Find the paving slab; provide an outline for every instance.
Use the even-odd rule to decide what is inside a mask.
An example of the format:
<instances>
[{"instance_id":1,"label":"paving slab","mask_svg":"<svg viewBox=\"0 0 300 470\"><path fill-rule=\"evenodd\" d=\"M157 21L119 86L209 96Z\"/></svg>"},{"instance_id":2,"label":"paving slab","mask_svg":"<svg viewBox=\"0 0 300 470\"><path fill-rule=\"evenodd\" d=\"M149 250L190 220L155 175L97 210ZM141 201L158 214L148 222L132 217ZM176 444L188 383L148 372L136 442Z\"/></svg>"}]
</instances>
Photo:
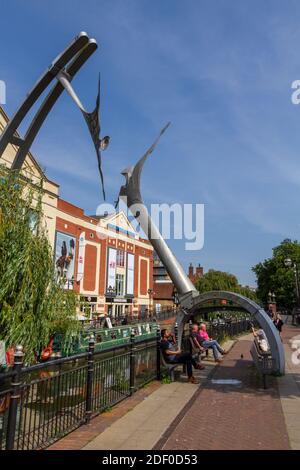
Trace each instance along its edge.
<instances>
[{"instance_id":1,"label":"paving slab","mask_svg":"<svg viewBox=\"0 0 300 470\"><path fill-rule=\"evenodd\" d=\"M251 344L253 337L251 335L238 341L219 367L215 368L212 379L223 380L233 379L241 381L241 385L218 384L208 380L198 391L191 405L175 421L156 445L155 449L174 450L234 450L291 449L290 443L275 377L269 377L269 388L264 391L261 381L253 365L250 353Z\"/></svg>"},{"instance_id":2,"label":"paving slab","mask_svg":"<svg viewBox=\"0 0 300 470\"><path fill-rule=\"evenodd\" d=\"M98 436L89 442L82 450L100 450L104 449L115 450L137 450L139 449L148 450L152 449L177 416L191 400L195 393L199 389L199 385L189 384L185 375L180 375L179 381L163 385L139 404L133 409ZM199 381L201 386L212 372L216 365L211 356L208 360L202 361L206 369L199 371L195 371L195 375ZM229 350L235 342L231 340L224 344L224 347Z\"/></svg>"},{"instance_id":3,"label":"paving slab","mask_svg":"<svg viewBox=\"0 0 300 470\"><path fill-rule=\"evenodd\" d=\"M294 351L293 347L293 340L299 339L300 328L286 325L283 329L282 337L284 344L286 364L286 372L284 376L277 379L282 408L288 435L289 437L291 449L296 450L300 450L300 364L295 363L292 359L292 355Z\"/></svg>"}]
</instances>

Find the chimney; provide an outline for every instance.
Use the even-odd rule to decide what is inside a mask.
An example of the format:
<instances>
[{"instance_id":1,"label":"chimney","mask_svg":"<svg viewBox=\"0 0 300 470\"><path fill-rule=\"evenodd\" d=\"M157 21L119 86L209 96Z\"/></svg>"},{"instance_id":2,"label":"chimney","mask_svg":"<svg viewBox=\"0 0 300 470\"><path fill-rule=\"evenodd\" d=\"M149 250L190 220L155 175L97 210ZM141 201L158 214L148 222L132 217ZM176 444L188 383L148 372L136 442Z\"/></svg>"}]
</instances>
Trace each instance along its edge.
<instances>
[{"instance_id":1,"label":"chimney","mask_svg":"<svg viewBox=\"0 0 300 470\"><path fill-rule=\"evenodd\" d=\"M198 277L202 277L203 275L203 267L201 267L200 262L196 268L196 276Z\"/></svg>"},{"instance_id":2,"label":"chimney","mask_svg":"<svg viewBox=\"0 0 300 470\"><path fill-rule=\"evenodd\" d=\"M190 279L193 277L194 273L194 269L192 263L190 263L189 268L188 275Z\"/></svg>"}]
</instances>

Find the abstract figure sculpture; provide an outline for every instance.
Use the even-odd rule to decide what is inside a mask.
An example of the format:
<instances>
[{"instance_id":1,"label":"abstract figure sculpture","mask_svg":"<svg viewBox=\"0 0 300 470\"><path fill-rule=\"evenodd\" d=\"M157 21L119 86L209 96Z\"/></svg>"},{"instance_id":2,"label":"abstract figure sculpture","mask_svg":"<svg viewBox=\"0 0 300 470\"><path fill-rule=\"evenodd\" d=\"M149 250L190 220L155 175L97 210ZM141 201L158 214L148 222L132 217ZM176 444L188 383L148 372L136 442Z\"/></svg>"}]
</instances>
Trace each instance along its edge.
<instances>
[{"instance_id":1,"label":"abstract figure sculpture","mask_svg":"<svg viewBox=\"0 0 300 470\"><path fill-rule=\"evenodd\" d=\"M169 125L168 123L162 130L154 143L137 163L124 170L121 174L125 176L126 182L120 189L119 198L125 203L144 231L167 271L175 286L178 292L181 309L178 314L176 321L178 325L178 335L179 345L181 342L184 326L198 306L209 300L218 299L226 299L234 301L253 315L265 332L269 342L272 353L274 372L284 373L285 363L283 346L277 330L270 319L262 308L253 301L241 295L231 292L217 291L207 292L203 294L199 293L162 237L158 229L152 220L150 215L142 199L140 187L140 179L143 166L147 158L153 151L161 136L165 131Z\"/></svg>"},{"instance_id":2,"label":"abstract figure sculpture","mask_svg":"<svg viewBox=\"0 0 300 470\"><path fill-rule=\"evenodd\" d=\"M98 82L98 92L96 102L96 106L94 110L90 113L85 110L82 104L71 85L70 79L64 70L58 74L57 78L69 94L82 113L84 117L90 132L94 145L96 152L98 164L98 168L101 180L102 186L103 197L105 201L104 177L103 177L101 155L101 150L105 150L109 144L110 138L109 136L105 136L102 140L100 137L100 123L99 119L100 99L100 75Z\"/></svg>"},{"instance_id":3,"label":"abstract figure sculpture","mask_svg":"<svg viewBox=\"0 0 300 470\"><path fill-rule=\"evenodd\" d=\"M95 39L90 39L85 32L81 32L72 42L51 64L26 97L4 130L0 138L0 158L10 143L18 147L16 155L11 168L13 170L20 170L25 160L27 154L43 123L57 100L66 87L84 115L86 121L90 131L97 154L98 162L98 166L101 178L103 190L103 196L105 197L101 164L101 155L100 151L107 147L110 138L99 139L100 128L98 115L100 102L99 86L97 101L95 110L91 113L87 113L84 109L70 84L70 82L76 74L98 47ZM42 103L29 126L24 138L20 138L17 134L18 128L32 107L54 79L56 82Z\"/></svg>"}]
</instances>

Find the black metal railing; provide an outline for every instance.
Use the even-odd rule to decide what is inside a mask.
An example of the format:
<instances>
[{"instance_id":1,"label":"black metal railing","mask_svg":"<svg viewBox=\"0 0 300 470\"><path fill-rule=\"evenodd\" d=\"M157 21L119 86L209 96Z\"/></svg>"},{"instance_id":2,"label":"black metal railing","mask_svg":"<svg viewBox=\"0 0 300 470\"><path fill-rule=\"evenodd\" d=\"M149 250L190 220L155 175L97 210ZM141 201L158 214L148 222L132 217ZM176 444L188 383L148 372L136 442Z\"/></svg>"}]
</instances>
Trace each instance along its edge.
<instances>
[{"instance_id":1,"label":"black metal railing","mask_svg":"<svg viewBox=\"0 0 300 470\"><path fill-rule=\"evenodd\" d=\"M156 315L156 318L158 322L162 320L164 320L175 317L175 319L179 310L174 308L175 309L171 309L163 310L159 311Z\"/></svg>"},{"instance_id":2,"label":"black metal railing","mask_svg":"<svg viewBox=\"0 0 300 470\"><path fill-rule=\"evenodd\" d=\"M156 337L141 340L132 333L129 344L115 346L96 353L94 339L91 335L87 352L23 368L23 352L21 347L16 347L13 369L0 375L0 449L13 449L28 450L45 448L78 427L89 422L91 418L133 394L136 390L152 380L160 378L160 330L158 327ZM249 330L250 323L247 319L228 323L208 326L209 334L220 341L226 335L233 336Z\"/></svg>"},{"instance_id":3,"label":"black metal railing","mask_svg":"<svg viewBox=\"0 0 300 470\"><path fill-rule=\"evenodd\" d=\"M208 330L208 335L219 341L223 340L227 337L234 337L251 330L251 325L250 318L242 318L244 319L222 320L217 321L209 323Z\"/></svg>"},{"instance_id":4,"label":"black metal railing","mask_svg":"<svg viewBox=\"0 0 300 470\"><path fill-rule=\"evenodd\" d=\"M0 374L0 449L13 449L28 450L45 448L68 433L81 425L89 422L91 418L129 396L137 389L157 377L157 346L159 342L159 328L156 337L141 341L132 336L129 345L118 346L99 352L94 352L94 339L90 340L88 351L82 354L24 368L22 367L23 355L21 348L16 350L14 368L9 372Z\"/></svg>"}]
</instances>

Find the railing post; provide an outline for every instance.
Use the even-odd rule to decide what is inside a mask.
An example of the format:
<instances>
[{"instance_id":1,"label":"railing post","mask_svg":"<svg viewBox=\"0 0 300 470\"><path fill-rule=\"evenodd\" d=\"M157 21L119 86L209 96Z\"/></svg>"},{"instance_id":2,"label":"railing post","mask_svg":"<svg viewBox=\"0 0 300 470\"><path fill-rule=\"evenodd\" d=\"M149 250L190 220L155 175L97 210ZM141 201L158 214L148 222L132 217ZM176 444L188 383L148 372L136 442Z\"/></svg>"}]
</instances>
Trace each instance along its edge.
<instances>
[{"instance_id":1,"label":"railing post","mask_svg":"<svg viewBox=\"0 0 300 470\"><path fill-rule=\"evenodd\" d=\"M192 320L189 320L189 333L191 336L192 330L193 323Z\"/></svg>"},{"instance_id":2,"label":"railing post","mask_svg":"<svg viewBox=\"0 0 300 470\"><path fill-rule=\"evenodd\" d=\"M136 352L135 343L135 334L134 329L131 330L130 347L130 395L132 395L135 391L135 350Z\"/></svg>"},{"instance_id":3,"label":"railing post","mask_svg":"<svg viewBox=\"0 0 300 470\"><path fill-rule=\"evenodd\" d=\"M176 343L178 343L178 323L176 322L174 326L174 332Z\"/></svg>"},{"instance_id":4,"label":"railing post","mask_svg":"<svg viewBox=\"0 0 300 470\"><path fill-rule=\"evenodd\" d=\"M13 450L14 448L15 436L17 421L18 401L19 403L22 382L21 381L21 371L23 364L24 355L22 346L18 345L15 350L14 355L14 363L13 370L15 373L11 381L11 386L12 390L11 392L9 409L7 430L6 443L6 450Z\"/></svg>"},{"instance_id":5,"label":"railing post","mask_svg":"<svg viewBox=\"0 0 300 470\"><path fill-rule=\"evenodd\" d=\"M85 422L87 425L90 421L92 413L92 399L93 395L94 363L94 359L95 341L94 336L95 335L91 334L89 339L88 348L88 360L87 377L86 400Z\"/></svg>"},{"instance_id":6,"label":"railing post","mask_svg":"<svg viewBox=\"0 0 300 470\"><path fill-rule=\"evenodd\" d=\"M161 354L160 350L161 332L160 327L161 326L157 325L156 338L157 342L156 347L157 356L156 365L156 376L157 380L161 380L161 358L160 354Z\"/></svg>"}]
</instances>

